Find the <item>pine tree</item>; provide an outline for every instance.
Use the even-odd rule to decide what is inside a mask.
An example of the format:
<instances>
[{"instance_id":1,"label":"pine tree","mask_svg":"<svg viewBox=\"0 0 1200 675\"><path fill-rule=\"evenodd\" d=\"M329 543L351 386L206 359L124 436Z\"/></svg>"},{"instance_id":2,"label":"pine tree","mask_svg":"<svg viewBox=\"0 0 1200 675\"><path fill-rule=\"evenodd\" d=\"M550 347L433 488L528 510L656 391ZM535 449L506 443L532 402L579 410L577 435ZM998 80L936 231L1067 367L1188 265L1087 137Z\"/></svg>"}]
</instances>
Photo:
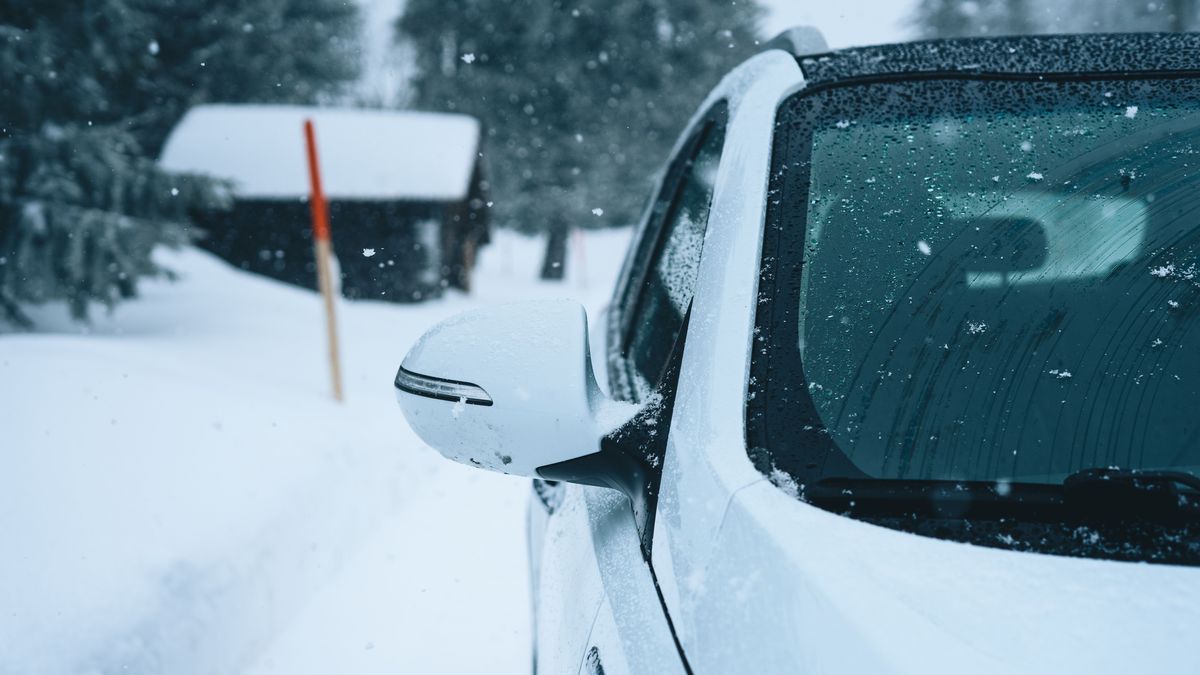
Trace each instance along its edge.
<instances>
[{"instance_id":1,"label":"pine tree","mask_svg":"<svg viewBox=\"0 0 1200 675\"><path fill-rule=\"evenodd\" d=\"M153 57L128 88L122 117L133 121L131 127L150 153L157 154L169 130L191 105L207 102L309 103L336 99L358 76L359 17L356 4L347 0L125 0L136 6L152 28L143 38L142 48Z\"/></svg>"},{"instance_id":2,"label":"pine tree","mask_svg":"<svg viewBox=\"0 0 1200 675\"><path fill-rule=\"evenodd\" d=\"M410 0L398 24L399 39L410 43L417 60L414 97L418 107L472 114L483 120L495 202L493 213L499 225L550 234L543 277L562 277L567 228L634 222L653 176L685 123L718 79L754 50L759 10L753 1L722 3L700 0Z\"/></svg>"},{"instance_id":3,"label":"pine tree","mask_svg":"<svg viewBox=\"0 0 1200 675\"><path fill-rule=\"evenodd\" d=\"M0 0L0 71L5 74L5 95L0 100L0 318L27 324L22 305L66 299L75 317L85 319L92 303L112 304L135 294L138 278L166 273L149 255L156 246L183 243L189 236L188 212L228 202L223 186L202 177L167 175L153 161L170 129L190 105L206 101L312 101L356 75L350 39L357 28L354 6L335 0Z\"/></svg>"}]
</instances>

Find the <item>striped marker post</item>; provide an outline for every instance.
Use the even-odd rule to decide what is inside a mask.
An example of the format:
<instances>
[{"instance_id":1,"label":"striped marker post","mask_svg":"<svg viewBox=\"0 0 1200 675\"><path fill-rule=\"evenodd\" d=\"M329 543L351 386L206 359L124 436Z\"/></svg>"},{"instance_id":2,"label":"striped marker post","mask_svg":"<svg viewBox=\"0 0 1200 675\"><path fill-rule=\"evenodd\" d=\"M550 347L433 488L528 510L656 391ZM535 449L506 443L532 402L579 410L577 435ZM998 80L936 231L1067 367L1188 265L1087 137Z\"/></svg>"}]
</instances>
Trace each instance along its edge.
<instances>
[{"instance_id":1,"label":"striped marker post","mask_svg":"<svg viewBox=\"0 0 1200 675\"><path fill-rule=\"evenodd\" d=\"M311 119L305 119L304 126L311 189L310 206L312 217L314 249L318 279L318 287L324 299L333 395L336 401L342 402L343 395L333 288L333 255L327 205L321 182L318 160L314 127Z\"/></svg>"}]
</instances>

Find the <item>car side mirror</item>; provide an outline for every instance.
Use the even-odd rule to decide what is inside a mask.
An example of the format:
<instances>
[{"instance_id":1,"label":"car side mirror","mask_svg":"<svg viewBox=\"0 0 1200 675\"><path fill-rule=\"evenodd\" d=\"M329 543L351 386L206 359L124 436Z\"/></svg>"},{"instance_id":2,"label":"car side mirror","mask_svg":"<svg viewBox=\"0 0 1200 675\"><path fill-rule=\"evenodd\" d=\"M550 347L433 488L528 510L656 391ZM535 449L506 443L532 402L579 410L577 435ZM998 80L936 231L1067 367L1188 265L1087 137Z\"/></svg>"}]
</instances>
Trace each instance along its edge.
<instances>
[{"instance_id":1,"label":"car side mirror","mask_svg":"<svg viewBox=\"0 0 1200 675\"><path fill-rule=\"evenodd\" d=\"M590 358L586 313L580 305L569 301L538 301L477 310L460 314L433 327L413 346L401 364L394 381L398 402L410 426L425 442L446 457L463 464L519 476L543 477L539 470L599 453L601 438L634 415L636 406L611 400L598 388Z\"/></svg>"}]
</instances>

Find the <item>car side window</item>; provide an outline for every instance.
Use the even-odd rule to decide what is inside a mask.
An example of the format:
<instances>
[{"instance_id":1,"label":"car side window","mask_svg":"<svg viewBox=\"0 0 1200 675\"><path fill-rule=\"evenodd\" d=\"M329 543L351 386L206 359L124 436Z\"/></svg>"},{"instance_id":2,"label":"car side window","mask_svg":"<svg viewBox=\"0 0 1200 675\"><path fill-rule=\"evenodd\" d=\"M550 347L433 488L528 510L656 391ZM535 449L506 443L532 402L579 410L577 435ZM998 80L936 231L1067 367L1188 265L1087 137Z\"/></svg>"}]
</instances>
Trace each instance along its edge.
<instances>
[{"instance_id":1,"label":"car side window","mask_svg":"<svg viewBox=\"0 0 1200 675\"><path fill-rule=\"evenodd\" d=\"M640 282L633 291L632 311L626 324L622 353L637 399L644 400L660 383L673 347L678 338L695 289L705 234L725 133L724 109L714 111L685 147L685 160L672 171L674 175L655 205L651 219L660 219L657 228L652 220L648 231L653 233L651 255L642 268Z\"/></svg>"}]
</instances>

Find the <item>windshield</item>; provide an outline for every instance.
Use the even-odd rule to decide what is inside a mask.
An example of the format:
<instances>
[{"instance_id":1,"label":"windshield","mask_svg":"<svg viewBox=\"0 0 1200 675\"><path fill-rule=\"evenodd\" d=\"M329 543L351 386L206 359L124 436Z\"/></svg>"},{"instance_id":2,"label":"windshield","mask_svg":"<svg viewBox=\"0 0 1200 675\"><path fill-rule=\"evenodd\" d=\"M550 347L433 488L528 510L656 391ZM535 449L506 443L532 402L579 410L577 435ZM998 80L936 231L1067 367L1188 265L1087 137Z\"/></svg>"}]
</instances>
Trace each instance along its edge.
<instances>
[{"instance_id":1,"label":"windshield","mask_svg":"<svg viewBox=\"0 0 1200 675\"><path fill-rule=\"evenodd\" d=\"M802 482L834 477L1060 483L1069 475L1094 466L1200 472L1200 146L1200 89L1194 80L1016 81L959 79L861 85L795 95L780 110L764 256L759 338L767 348L754 350L749 418L752 453L763 470L781 469Z\"/></svg>"}]
</instances>

